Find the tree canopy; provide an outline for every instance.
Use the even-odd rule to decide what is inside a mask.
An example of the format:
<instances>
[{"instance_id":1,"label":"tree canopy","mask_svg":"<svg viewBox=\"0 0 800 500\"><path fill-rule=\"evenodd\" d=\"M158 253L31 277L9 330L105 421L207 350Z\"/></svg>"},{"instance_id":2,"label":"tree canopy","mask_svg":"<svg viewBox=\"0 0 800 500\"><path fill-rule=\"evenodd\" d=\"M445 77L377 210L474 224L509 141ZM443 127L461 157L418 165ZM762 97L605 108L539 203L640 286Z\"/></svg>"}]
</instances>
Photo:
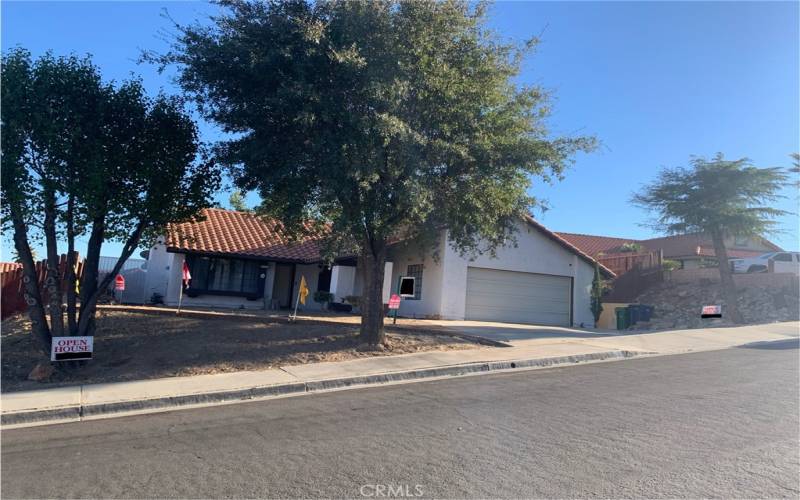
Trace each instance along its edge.
<instances>
[{"instance_id":1,"label":"tree canopy","mask_svg":"<svg viewBox=\"0 0 800 500\"><path fill-rule=\"evenodd\" d=\"M591 150L596 144L592 137L552 137L544 122L550 111L549 93L540 87L515 84L525 55L537 44L535 39L517 45L501 41L487 26L487 5L459 1L321 1L290 0L279 2L222 0L223 12L209 25L178 26L178 37L169 53L145 56L163 66L178 65L178 83L196 100L203 115L234 136L217 144L215 157L232 171L239 188L258 191L262 199L261 212L278 215L290 231L302 231L306 221L314 220L330 226L329 250L356 249L366 270L364 310L378 310L387 242L399 234L424 241L446 228L452 245L463 252L489 251L508 243L517 218L536 203L529 193L532 177L560 178L575 152ZM381 331L373 314L372 327L362 321L362 331L371 342L381 341Z\"/></svg>"},{"instance_id":2,"label":"tree canopy","mask_svg":"<svg viewBox=\"0 0 800 500\"><path fill-rule=\"evenodd\" d=\"M748 158L727 161L721 153L709 160L701 157L692 157L689 167L665 168L659 174L657 179L632 197L632 203L654 212L655 216L649 225L669 234L703 233L709 235L713 241L726 300L735 320L742 322L736 307L735 290L724 241L727 236L761 236L776 231L776 218L788 213L775 207L771 204L781 197L779 193L788 181L788 176L782 168L756 168Z\"/></svg>"},{"instance_id":3,"label":"tree canopy","mask_svg":"<svg viewBox=\"0 0 800 500\"><path fill-rule=\"evenodd\" d=\"M768 234L776 230L776 218L788 213L773 206L773 202L780 198L779 190L786 185L788 177L782 168L756 168L749 159L727 160L720 153L710 160L700 157L692 157L689 168L682 167L662 169L656 181L631 198L634 203L656 213L650 225L659 230L673 234L720 231L727 235L750 236Z\"/></svg>"},{"instance_id":4,"label":"tree canopy","mask_svg":"<svg viewBox=\"0 0 800 500\"><path fill-rule=\"evenodd\" d=\"M149 237L159 233L168 222L186 220L203 208L220 181L213 163L201 159L196 127L179 99L165 96L148 97L138 79L117 84L103 82L98 68L88 58L43 56L34 61L25 49L15 49L3 55L2 90L2 167L3 223L13 228L15 247L27 275L34 272L30 241L43 236L47 249L50 325L45 322L37 280L27 280L26 293L35 329L45 348L51 334L89 334L96 300L132 252ZM88 247L80 289L80 320L76 316L75 278L72 263L67 266L68 324L65 331L61 316L62 278L57 267L59 239L67 241L68 257L73 258L75 239L88 234ZM98 284L98 266L102 244L109 239L123 243L123 251L114 270Z\"/></svg>"}]
</instances>

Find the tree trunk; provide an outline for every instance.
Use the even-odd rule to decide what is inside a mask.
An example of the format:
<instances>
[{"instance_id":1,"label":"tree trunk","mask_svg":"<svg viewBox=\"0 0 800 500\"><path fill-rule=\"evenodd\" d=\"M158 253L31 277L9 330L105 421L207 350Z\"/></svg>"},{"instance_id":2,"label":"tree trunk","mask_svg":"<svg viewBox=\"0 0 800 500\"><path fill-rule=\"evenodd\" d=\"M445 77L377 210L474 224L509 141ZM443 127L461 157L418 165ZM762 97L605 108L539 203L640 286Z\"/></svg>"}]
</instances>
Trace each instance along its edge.
<instances>
[{"instance_id":1,"label":"tree trunk","mask_svg":"<svg viewBox=\"0 0 800 500\"><path fill-rule=\"evenodd\" d=\"M84 263L84 278L90 274L94 276L92 283L94 286L94 290L91 295L85 296L82 288L81 291L81 307L77 330L79 336L92 336L94 333L94 317L97 302L101 293L109 286L111 282L119 272L122 266L132 254L138 246L142 234L144 230L145 224L140 222L126 242L122 252L113 269L104 278L98 285L97 281L99 257L100 248L94 249L90 246L87 252L87 257ZM92 270L88 269L90 254L97 257L92 259L93 265Z\"/></svg>"},{"instance_id":2,"label":"tree trunk","mask_svg":"<svg viewBox=\"0 0 800 500\"><path fill-rule=\"evenodd\" d=\"M38 284L38 277L36 271L36 267L27 238L27 227L18 208L11 204L10 211L14 232L13 237L16 251L22 263L24 291L24 297L28 308L28 312L31 322L32 333L41 351L49 358L51 346L51 336Z\"/></svg>"},{"instance_id":3,"label":"tree trunk","mask_svg":"<svg viewBox=\"0 0 800 500\"><path fill-rule=\"evenodd\" d=\"M733 277L724 241L724 235L719 231L714 231L711 235L716 257L717 257L720 276L722 294L726 304L726 314L732 322L739 324L744 323L743 318L738 308L738 294Z\"/></svg>"},{"instance_id":4,"label":"tree trunk","mask_svg":"<svg viewBox=\"0 0 800 500\"><path fill-rule=\"evenodd\" d=\"M77 329L77 335L84 336L92 336L94 327L94 307L88 307L90 300L98 289L99 260L101 249L105 234L105 218L101 216L95 218L92 222L92 228L87 246L87 252L84 262L84 268L80 283L80 302L81 306Z\"/></svg>"},{"instance_id":5,"label":"tree trunk","mask_svg":"<svg viewBox=\"0 0 800 500\"><path fill-rule=\"evenodd\" d=\"M384 343L384 311L382 295L386 257L386 245L382 242L377 244L369 245L362 253L364 276L364 287L360 303L361 315L360 337L362 341L371 345L376 345Z\"/></svg>"},{"instance_id":6,"label":"tree trunk","mask_svg":"<svg viewBox=\"0 0 800 500\"><path fill-rule=\"evenodd\" d=\"M51 188L44 193L44 219L43 226L46 244L47 259L46 289L48 293L48 302L51 336L56 337L64 336L64 329L62 305L61 279L59 269L59 256L57 247L55 193Z\"/></svg>"},{"instance_id":7,"label":"tree trunk","mask_svg":"<svg viewBox=\"0 0 800 500\"><path fill-rule=\"evenodd\" d=\"M68 335L73 336L77 334L77 295L76 290L77 278L75 270L77 258L74 249L74 241L75 237L74 226L74 196L70 195L68 201L66 219L67 253L67 257L65 273L67 302L67 331Z\"/></svg>"}]
</instances>

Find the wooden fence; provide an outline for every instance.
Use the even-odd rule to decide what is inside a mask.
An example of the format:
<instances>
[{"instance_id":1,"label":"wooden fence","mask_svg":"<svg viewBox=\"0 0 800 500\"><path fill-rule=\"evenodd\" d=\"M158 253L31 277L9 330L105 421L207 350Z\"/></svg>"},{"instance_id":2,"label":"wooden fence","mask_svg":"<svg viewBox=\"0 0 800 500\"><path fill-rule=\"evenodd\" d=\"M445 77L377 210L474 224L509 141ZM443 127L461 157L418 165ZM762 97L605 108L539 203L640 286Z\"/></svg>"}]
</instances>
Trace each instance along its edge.
<instances>
[{"instance_id":1,"label":"wooden fence","mask_svg":"<svg viewBox=\"0 0 800 500\"><path fill-rule=\"evenodd\" d=\"M21 266L0 265L0 318L4 319L14 314L25 311L28 307L24 296L23 271ZM36 263L36 271L37 281L43 302L47 303L49 299L48 294L44 286L47 270L47 261L43 260ZM65 290L66 284L65 273L67 262L67 254L61 254L59 261L59 274L62 278L61 290ZM76 274L79 280L82 275L84 263L76 253Z\"/></svg>"},{"instance_id":2,"label":"wooden fence","mask_svg":"<svg viewBox=\"0 0 800 500\"><path fill-rule=\"evenodd\" d=\"M641 269L661 269L663 264L663 252L660 250L644 253L627 253L608 255L602 255L597 258L598 262L608 268L618 276L622 275L637 267Z\"/></svg>"},{"instance_id":3,"label":"wooden fence","mask_svg":"<svg viewBox=\"0 0 800 500\"><path fill-rule=\"evenodd\" d=\"M609 303L624 303L633 301L645 290L651 286L664 281L663 260L663 253L660 249L652 252L633 254L625 254L609 256L601 256L598 261L613 271L618 277L612 282L611 289L603 296L603 301Z\"/></svg>"}]
</instances>

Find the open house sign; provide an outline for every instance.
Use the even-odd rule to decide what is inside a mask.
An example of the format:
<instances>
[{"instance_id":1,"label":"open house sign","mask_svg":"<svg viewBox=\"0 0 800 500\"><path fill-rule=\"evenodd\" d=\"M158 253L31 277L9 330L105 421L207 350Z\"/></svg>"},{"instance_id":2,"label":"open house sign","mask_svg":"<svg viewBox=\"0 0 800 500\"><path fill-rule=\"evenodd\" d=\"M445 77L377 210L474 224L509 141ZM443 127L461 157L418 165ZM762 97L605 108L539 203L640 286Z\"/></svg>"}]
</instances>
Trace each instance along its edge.
<instances>
[{"instance_id":1,"label":"open house sign","mask_svg":"<svg viewBox=\"0 0 800 500\"><path fill-rule=\"evenodd\" d=\"M93 336L83 336L81 337L53 337L51 348L51 361L60 361L85 360L92 359L93 347Z\"/></svg>"}]
</instances>

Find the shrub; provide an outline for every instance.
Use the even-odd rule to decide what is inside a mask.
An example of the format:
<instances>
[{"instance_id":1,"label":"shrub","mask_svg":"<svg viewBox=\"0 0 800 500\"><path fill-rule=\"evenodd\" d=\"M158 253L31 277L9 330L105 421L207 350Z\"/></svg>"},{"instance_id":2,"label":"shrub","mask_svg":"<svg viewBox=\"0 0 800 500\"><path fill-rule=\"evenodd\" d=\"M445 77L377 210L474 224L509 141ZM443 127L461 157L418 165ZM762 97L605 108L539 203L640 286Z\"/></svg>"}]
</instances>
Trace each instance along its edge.
<instances>
[{"instance_id":1,"label":"shrub","mask_svg":"<svg viewBox=\"0 0 800 500\"><path fill-rule=\"evenodd\" d=\"M332 302L334 297L332 293L324 291L317 291L314 295L313 300L318 303L324 304L327 303Z\"/></svg>"},{"instance_id":2,"label":"shrub","mask_svg":"<svg viewBox=\"0 0 800 500\"><path fill-rule=\"evenodd\" d=\"M355 307L359 307L359 305L361 298L360 296L350 295L352 296L346 296L343 301L354 306Z\"/></svg>"},{"instance_id":3,"label":"shrub","mask_svg":"<svg viewBox=\"0 0 800 500\"><path fill-rule=\"evenodd\" d=\"M662 269L665 271L673 271L681 268L681 265L679 261L669 259L665 259L662 263Z\"/></svg>"},{"instance_id":4,"label":"shrub","mask_svg":"<svg viewBox=\"0 0 800 500\"><path fill-rule=\"evenodd\" d=\"M634 242L629 242L622 245L621 245L620 249L622 252L626 252L639 253L642 249L642 248L641 244Z\"/></svg>"}]
</instances>

